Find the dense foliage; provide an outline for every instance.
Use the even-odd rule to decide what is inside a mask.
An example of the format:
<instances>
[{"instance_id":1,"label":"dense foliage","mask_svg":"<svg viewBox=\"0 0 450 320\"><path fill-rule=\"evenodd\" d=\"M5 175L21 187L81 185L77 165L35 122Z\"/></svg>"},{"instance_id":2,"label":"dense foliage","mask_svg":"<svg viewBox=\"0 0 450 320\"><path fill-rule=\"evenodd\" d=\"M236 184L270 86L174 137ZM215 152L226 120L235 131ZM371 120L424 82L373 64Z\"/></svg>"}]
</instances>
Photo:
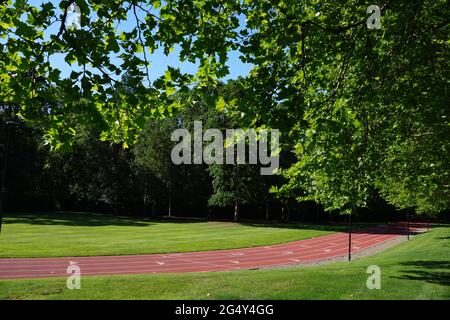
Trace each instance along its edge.
<instances>
[{"instance_id":1,"label":"dense foliage","mask_svg":"<svg viewBox=\"0 0 450 320\"><path fill-rule=\"evenodd\" d=\"M76 149L79 141L93 135L115 145L107 152L132 154L119 149L137 144L136 150L147 155L135 163L138 167L161 181L170 194L182 170L165 161L169 142L162 139L172 127L180 125L179 114L184 112L187 127L192 120L183 109L192 110L192 100L181 98L186 95L201 96L194 101L203 101L211 114L214 107L236 127L264 127L281 129L283 152L288 159L281 173L286 180L277 180L272 189L283 204L293 200L318 202L326 211L348 213L368 206L377 193L398 208L413 208L422 213L436 213L450 208L449 71L449 45L448 2L443 0L385 1L379 4L381 11L381 29L366 28L368 1L350 0L341 2L312 0L302 1L292 0L130 1L76 0L44 3L38 7L19 0L0 5L0 99L3 111L10 117L20 117L31 127L39 128L45 141L55 150ZM216 205L246 203L253 179L251 173L241 174L243 168L211 168L213 194L208 203ZM151 56L160 47L168 54L179 47L179 60L198 64L198 72L190 75L170 66L163 76L153 81L149 77ZM227 58L233 50L239 52L241 60L253 65L252 71L241 81L229 84L232 90L220 90L220 79L228 74ZM50 61L52 56L61 54L74 71L66 78ZM70 28L65 24L73 3L81 9L81 28ZM122 185L123 178L118 178L100 189L105 193ZM150 144L139 147L139 136L146 136ZM192 83L198 86L194 95L191 91ZM267 183L261 183L261 190L267 190ZM132 195L123 188L124 197Z\"/></svg>"}]
</instances>

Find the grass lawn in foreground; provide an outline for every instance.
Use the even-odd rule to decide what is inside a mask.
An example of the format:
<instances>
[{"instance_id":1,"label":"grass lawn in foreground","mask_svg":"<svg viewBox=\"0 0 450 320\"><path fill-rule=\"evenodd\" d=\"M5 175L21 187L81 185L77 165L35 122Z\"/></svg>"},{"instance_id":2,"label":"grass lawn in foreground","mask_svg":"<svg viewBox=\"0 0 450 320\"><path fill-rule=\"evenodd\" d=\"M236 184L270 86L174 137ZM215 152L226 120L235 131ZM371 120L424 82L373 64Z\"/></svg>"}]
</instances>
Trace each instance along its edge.
<instances>
[{"instance_id":1,"label":"grass lawn in foreground","mask_svg":"<svg viewBox=\"0 0 450 320\"><path fill-rule=\"evenodd\" d=\"M0 280L0 299L450 299L450 226L438 226L428 233L415 236L411 241L402 243L373 256L350 262L335 263L327 265L264 270L201 273L116 276L88 276L82 277L80 290L66 290L66 278L26 280ZM366 286L367 275L366 270L369 265L378 265L381 269L381 290L369 290Z\"/></svg>"},{"instance_id":2,"label":"grass lawn in foreground","mask_svg":"<svg viewBox=\"0 0 450 320\"><path fill-rule=\"evenodd\" d=\"M296 224L275 224L271 225L243 224L227 222L212 222L188 220L160 221L144 220L115 217L107 215L84 213L48 213L50 214L6 215L0 238L0 258L21 257L50 257L73 256L112 255L181 252L239 248L266 245L286 242L324 235L332 232L346 230L345 225L333 226L327 226Z\"/></svg>"}]
</instances>

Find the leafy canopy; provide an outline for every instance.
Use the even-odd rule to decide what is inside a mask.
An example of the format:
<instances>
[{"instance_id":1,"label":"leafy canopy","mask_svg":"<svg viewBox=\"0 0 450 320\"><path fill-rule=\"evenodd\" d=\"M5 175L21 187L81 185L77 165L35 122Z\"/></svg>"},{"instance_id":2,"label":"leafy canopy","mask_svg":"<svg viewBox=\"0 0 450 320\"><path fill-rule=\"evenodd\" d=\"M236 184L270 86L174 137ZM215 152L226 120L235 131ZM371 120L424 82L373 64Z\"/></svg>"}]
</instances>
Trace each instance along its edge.
<instances>
[{"instance_id":1,"label":"leafy canopy","mask_svg":"<svg viewBox=\"0 0 450 320\"><path fill-rule=\"evenodd\" d=\"M448 121L449 33L447 0L406 1L387 0L379 4L382 14L381 29L370 30L366 26L368 1L354 0L335 2L312 0L203 0L131 1L93 0L61 1L57 9L51 1L35 7L22 0L0 5L0 44L0 102L15 106L19 116L44 129L51 144L57 147L68 145L86 127L101 127L101 139L132 144L148 119L169 116L171 108L179 106L172 97L176 91L186 91L188 85L211 86L228 73L226 62L232 49L240 52L242 61L255 65L243 82L244 94L232 102L225 96L217 98L217 107L239 117L242 126L267 126L281 129L286 149L296 152L297 161L284 172L289 183L275 191L290 194L294 190L299 200L312 199L324 204L327 210L339 209L348 212L367 205L367 199L377 188L391 202L402 207L415 207L435 211L450 207L449 184L449 125ZM149 80L150 56L158 47L168 54L176 47L180 47L179 60L198 63L198 72L193 75L169 67L165 75L154 81ZM63 79L57 67L49 64L49 57L62 54L74 70L69 77ZM66 28L65 22L70 6L75 3L80 8L82 29ZM121 29L121 21L136 21L130 30ZM130 76L126 84L120 80L125 73Z\"/></svg>"}]
</instances>

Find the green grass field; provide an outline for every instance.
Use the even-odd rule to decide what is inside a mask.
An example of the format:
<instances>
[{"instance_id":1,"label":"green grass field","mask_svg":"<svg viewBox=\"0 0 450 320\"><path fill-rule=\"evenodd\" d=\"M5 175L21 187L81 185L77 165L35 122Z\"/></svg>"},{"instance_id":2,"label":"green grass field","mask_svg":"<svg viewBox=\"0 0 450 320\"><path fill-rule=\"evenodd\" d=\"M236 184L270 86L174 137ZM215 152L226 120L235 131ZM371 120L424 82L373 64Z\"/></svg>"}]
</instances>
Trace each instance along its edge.
<instances>
[{"instance_id":1,"label":"green grass field","mask_svg":"<svg viewBox=\"0 0 450 320\"><path fill-rule=\"evenodd\" d=\"M160 221L140 220L85 213L60 213L56 214L6 215L0 239L0 257L48 257L71 256L115 255L199 251L248 247L288 242L328 234L332 232L345 230L346 226L326 226L295 224L262 225L221 222L189 221L184 220L168 221ZM359 227L367 226L360 223Z\"/></svg>"},{"instance_id":2,"label":"green grass field","mask_svg":"<svg viewBox=\"0 0 450 320\"><path fill-rule=\"evenodd\" d=\"M61 278L30 280L0 280L0 299L450 299L450 226L438 226L428 233L415 236L411 241L402 243L378 254L348 263L344 262L320 266L294 267L283 269L186 274L136 275L130 276L87 276L82 278L80 290L66 290L66 279ZM370 290L366 288L367 270L368 265L378 265L381 269L381 290Z\"/></svg>"}]
</instances>

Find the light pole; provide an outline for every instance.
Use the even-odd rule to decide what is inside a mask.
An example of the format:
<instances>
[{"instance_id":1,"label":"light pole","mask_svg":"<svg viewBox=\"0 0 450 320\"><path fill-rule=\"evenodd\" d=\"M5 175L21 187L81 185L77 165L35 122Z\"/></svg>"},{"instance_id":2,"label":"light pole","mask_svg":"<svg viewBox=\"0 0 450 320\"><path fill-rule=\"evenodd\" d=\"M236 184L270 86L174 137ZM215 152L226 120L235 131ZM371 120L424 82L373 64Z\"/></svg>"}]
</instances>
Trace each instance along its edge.
<instances>
[{"instance_id":1,"label":"light pole","mask_svg":"<svg viewBox=\"0 0 450 320\"><path fill-rule=\"evenodd\" d=\"M0 192L0 235L1 233L2 228L3 212L3 204L4 196L6 192L6 177L7 171L8 157L9 149L11 134L11 129L13 125L18 125L19 123L15 121L6 121L6 125L8 128L7 138L6 142L4 158L4 163L3 167L2 180Z\"/></svg>"}]
</instances>

